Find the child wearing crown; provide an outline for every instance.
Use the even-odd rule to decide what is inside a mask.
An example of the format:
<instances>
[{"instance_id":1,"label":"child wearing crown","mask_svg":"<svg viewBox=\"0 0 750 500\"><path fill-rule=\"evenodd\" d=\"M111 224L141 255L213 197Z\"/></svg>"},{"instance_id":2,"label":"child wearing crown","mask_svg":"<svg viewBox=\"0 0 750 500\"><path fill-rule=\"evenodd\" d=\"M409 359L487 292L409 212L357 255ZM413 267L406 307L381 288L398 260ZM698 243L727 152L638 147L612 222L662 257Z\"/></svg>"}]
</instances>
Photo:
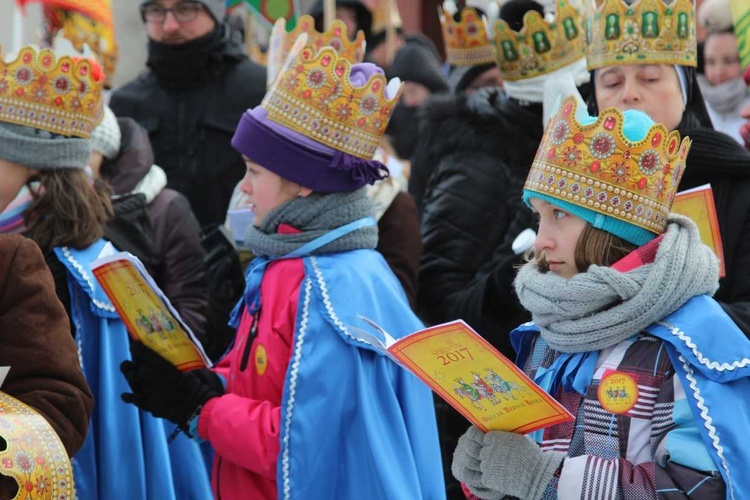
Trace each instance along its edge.
<instances>
[{"instance_id":1,"label":"child wearing crown","mask_svg":"<svg viewBox=\"0 0 750 500\"><path fill-rule=\"evenodd\" d=\"M215 369L214 381L198 382L187 374L181 374L154 353L134 344L134 361L121 367L134 392L123 396L155 414L178 422L187 432L212 444L216 454L213 472L214 495L226 499L253 498L444 498L442 469L430 389L358 338L352 326L363 325L360 315L371 319L399 338L421 327L395 277L376 251L377 229L364 186L388 175L384 166L372 158L398 97L397 89L373 64L351 64L328 46L317 52L305 45L305 34L295 44L281 72L260 106L244 113L231 144L246 157L247 173L241 187L252 205L255 219L244 240L258 257L249 265L246 293L234 311L233 323L237 329L234 345ZM226 388L215 389L221 375Z\"/></svg>"},{"instance_id":2,"label":"child wearing crown","mask_svg":"<svg viewBox=\"0 0 750 500\"><path fill-rule=\"evenodd\" d=\"M1 61L0 103L0 211L26 186L30 195L18 201L9 215L18 217L17 223L5 225L21 231L41 248L55 280L57 294L69 315L81 365L94 397L94 409L88 435L72 461L77 498L89 500L101 498L206 498L210 493L209 477L197 444L183 437L168 448L166 441L171 431L160 420L121 401L119 395L127 387L116 367L129 353L129 335L111 303L91 275L89 265L97 258L115 252L113 245L102 238L105 222L112 212L108 193L102 184L92 181L85 168L91 152L90 136L101 115L102 74L97 65L86 58L59 57L54 51L24 47L13 61Z\"/></svg>"},{"instance_id":3,"label":"child wearing crown","mask_svg":"<svg viewBox=\"0 0 750 500\"><path fill-rule=\"evenodd\" d=\"M621 110L637 109L645 112L655 120L692 138L691 154L680 187L681 191L707 184L711 185L715 199L721 239L724 250L726 274L715 297L744 332L750 337L750 210L750 154L728 136L713 129L696 77L697 54L695 32L695 9L690 0L640 0L633 2L622 0L604 0L586 10L584 23L587 35L586 58L591 77L590 111L618 106ZM659 36L650 36L647 19L655 19ZM607 22L617 28L611 37L607 36Z\"/></svg>"},{"instance_id":4,"label":"child wearing crown","mask_svg":"<svg viewBox=\"0 0 750 500\"><path fill-rule=\"evenodd\" d=\"M506 495L526 499L559 498L745 498L750 492L750 480L745 473L750 451L740 444L750 423L750 343L711 296L718 287L718 262L711 249L701 243L696 225L688 218L669 214L691 141L655 123L645 113L607 108L597 118L589 117L573 97L568 97L550 121L525 184L523 198L537 216L539 224L532 260L521 268L515 281L517 295L534 319L512 332L519 367L574 414L575 423L560 424L526 436L502 432L483 433L474 426L461 438L453 459L453 473L479 498L500 498Z\"/></svg>"}]
</instances>

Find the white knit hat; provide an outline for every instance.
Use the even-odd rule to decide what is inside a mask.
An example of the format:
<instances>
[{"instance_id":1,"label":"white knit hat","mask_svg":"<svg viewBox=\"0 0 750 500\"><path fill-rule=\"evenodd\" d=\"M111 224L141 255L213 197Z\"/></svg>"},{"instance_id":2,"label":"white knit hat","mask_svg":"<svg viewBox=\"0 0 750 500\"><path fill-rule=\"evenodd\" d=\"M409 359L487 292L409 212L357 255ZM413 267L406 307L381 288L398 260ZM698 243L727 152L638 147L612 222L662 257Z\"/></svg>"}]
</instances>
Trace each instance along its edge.
<instances>
[{"instance_id":1,"label":"white knit hat","mask_svg":"<svg viewBox=\"0 0 750 500\"><path fill-rule=\"evenodd\" d=\"M108 106L104 106L104 112L102 121L94 129L91 136L91 145L93 150L102 154L106 159L111 160L115 159L119 153L121 145L121 131L115 115Z\"/></svg>"}]
</instances>

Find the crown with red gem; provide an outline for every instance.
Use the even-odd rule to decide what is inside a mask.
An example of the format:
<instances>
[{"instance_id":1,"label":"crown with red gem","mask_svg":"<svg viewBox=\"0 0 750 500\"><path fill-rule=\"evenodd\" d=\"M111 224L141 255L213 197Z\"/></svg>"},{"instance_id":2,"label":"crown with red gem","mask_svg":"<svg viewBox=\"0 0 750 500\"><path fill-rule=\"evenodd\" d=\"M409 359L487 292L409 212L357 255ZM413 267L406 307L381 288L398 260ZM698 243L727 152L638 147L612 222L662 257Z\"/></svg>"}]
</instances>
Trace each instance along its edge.
<instances>
[{"instance_id":1,"label":"crown with red gem","mask_svg":"<svg viewBox=\"0 0 750 500\"><path fill-rule=\"evenodd\" d=\"M638 0L630 5L623 0L588 0L588 5L585 13L587 65L589 70L615 65L644 64L673 64L697 67L697 53L695 9L691 0L673 0L668 3L663 0Z\"/></svg>"},{"instance_id":2,"label":"crown with red gem","mask_svg":"<svg viewBox=\"0 0 750 500\"><path fill-rule=\"evenodd\" d=\"M73 475L71 464L66 451L60 439L46 419L30 407L5 393L0 392L0 434L6 445L0 453L3 475L11 477L19 486L19 492L24 493L14 498L63 499L74 499Z\"/></svg>"},{"instance_id":3,"label":"crown with red gem","mask_svg":"<svg viewBox=\"0 0 750 500\"><path fill-rule=\"evenodd\" d=\"M580 16L577 10L565 0L558 0L554 20L548 23L537 11L529 11L524 16L524 24L519 32L513 31L506 22L501 19L494 20L494 30L490 37L493 45L497 64L504 79L508 81L524 80L547 74L569 65L584 57L584 38Z\"/></svg>"},{"instance_id":4,"label":"crown with red gem","mask_svg":"<svg viewBox=\"0 0 750 500\"><path fill-rule=\"evenodd\" d=\"M312 16L306 14L299 18L294 28L290 31L286 32L286 23L285 19L280 19L275 23L269 40L268 65L268 72L267 82L272 83L280 68L290 51L294 43L301 34L306 33L308 38L308 45L316 52L324 47L331 47L343 58L351 62L352 64L362 62L365 51L365 33L360 29L353 41L349 39L347 27L342 20L334 20L328 30L322 33L318 32L315 27L315 22Z\"/></svg>"},{"instance_id":5,"label":"crown with red gem","mask_svg":"<svg viewBox=\"0 0 750 500\"><path fill-rule=\"evenodd\" d=\"M75 58L67 56L57 57L54 51L47 49L38 50L32 47L23 47L13 61L0 61L0 121L36 128L63 135L88 139L102 116L101 98L103 82L103 73L97 64L86 58Z\"/></svg>"},{"instance_id":6,"label":"crown with red gem","mask_svg":"<svg viewBox=\"0 0 750 500\"><path fill-rule=\"evenodd\" d=\"M443 9L439 7L439 14L446 51L446 57L449 64L455 66L473 66L494 63L495 59L491 44L488 38L484 24L476 10L470 7L466 7L459 12L460 19L456 21L451 10L444 5Z\"/></svg>"},{"instance_id":7,"label":"crown with red gem","mask_svg":"<svg viewBox=\"0 0 750 500\"><path fill-rule=\"evenodd\" d=\"M546 130L527 179L524 189L544 194L634 225L658 234L664 231L677 188L685 168L685 162L691 143L689 137L681 138L678 131L669 132L663 124L653 124L640 142L630 142L623 133L625 118L622 112L615 108L604 109L593 123L583 126L576 116L578 104L573 96L562 101L557 113L552 117Z\"/></svg>"},{"instance_id":8,"label":"crown with red gem","mask_svg":"<svg viewBox=\"0 0 750 500\"><path fill-rule=\"evenodd\" d=\"M334 48L327 46L316 52L307 42L304 33L295 43L280 73L260 105L268 111L268 118L321 143L346 153L365 159L372 159L398 100L401 89L391 91L384 75L378 73L371 76L363 86L356 86L350 81L351 62L338 54Z\"/></svg>"},{"instance_id":9,"label":"crown with red gem","mask_svg":"<svg viewBox=\"0 0 750 500\"><path fill-rule=\"evenodd\" d=\"M93 8L102 8L95 13L105 18L93 17L94 12L84 13L64 7L46 5L44 11L47 42L53 47L57 47L55 39L61 36L68 40L76 51L82 53L86 50L84 46L88 47L102 64L105 77L104 88L111 88L118 57L118 48L112 20L111 6L109 0L100 0L99 4L91 2Z\"/></svg>"}]
</instances>

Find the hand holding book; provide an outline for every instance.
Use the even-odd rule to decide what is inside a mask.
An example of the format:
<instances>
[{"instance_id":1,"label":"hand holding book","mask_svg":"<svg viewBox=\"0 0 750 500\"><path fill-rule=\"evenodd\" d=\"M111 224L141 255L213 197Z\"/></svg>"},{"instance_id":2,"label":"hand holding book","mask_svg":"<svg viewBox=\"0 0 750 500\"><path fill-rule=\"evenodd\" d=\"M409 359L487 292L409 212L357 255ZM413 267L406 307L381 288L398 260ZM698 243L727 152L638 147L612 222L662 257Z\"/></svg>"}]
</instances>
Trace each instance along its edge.
<instances>
[{"instance_id":1,"label":"hand holding book","mask_svg":"<svg viewBox=\"0 0 750 500\"><path fill-rule=\"evenodd\" d=\"M134 340L141 342L169 361L181 371L187 371L192 369L210 367L211 363L201 345L137 258L126 252L120 252L95 261L92 265L92 272L111 301Z\"/></svg>"},{"instance_id":2,"label":"hand holding book","mask_svg":"<svg viewBox=\"0 0 750 500\"><path fill-rule=\"evenodd\" d=\"M515 364L500 353L461 320L431 327L411 334L397 341L377 325L363 317L366 322L383 336L384 340L359 328L355 328L359 336L417 376L470 421L483 431L500 430L523 434L573 419L570 413L521 371Z\"/></svg>"}]
</instances>

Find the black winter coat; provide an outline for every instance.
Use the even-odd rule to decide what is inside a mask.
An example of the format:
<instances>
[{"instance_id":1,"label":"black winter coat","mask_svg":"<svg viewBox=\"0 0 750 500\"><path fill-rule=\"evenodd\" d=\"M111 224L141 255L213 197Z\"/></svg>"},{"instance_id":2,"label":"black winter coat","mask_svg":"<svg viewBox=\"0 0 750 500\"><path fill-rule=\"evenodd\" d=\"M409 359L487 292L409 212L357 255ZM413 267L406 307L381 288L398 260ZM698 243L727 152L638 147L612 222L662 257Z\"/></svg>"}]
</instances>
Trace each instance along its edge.
<instances>
[{"instance_id":1,"label":"black winter coat","mask_svg":"<svg viewBox=\"0 0 750 500\"><path fill-rule=\"evenodd\" d=\"M486 266L502 247L509 248L512 239L507 233L519 210L527 211L521 200L522 188L543 133L541 106L524 107L492 88L469 97L457 96L434 98L424 109L424 125L413 170L434 163L435 167L424 195L422 230L424 246L420 273L419 310L429 323L438 323L462 318L508 356L513 354L507 334L516 324L502 325L488 319L488 313L485 309L485 287L490 271ZM505 311L494 311L494 316L505 316Z\"/></svg>"},{"instance_id":2,"label":"black winter coat","mask_svg":"<svg viewBox=\"0 0 750 500\"><path fill-rule=\"evenodd\" d=\"M211 69L217 73L208 84L195 88L178 89L165 87L153 72L147 70L134 80L113 93L110 105L116 116L133 118L149 132L157 164L163 168L169 180L168 187L186 195L201 226L223 222L234 186L244 176L245 168L242 156L231 147L231 140L242 113L260 103L265 93L266 75L264 68L248 60L241 42L228 32L217 50L215 65Z\"/></svg>"},{"instance_id":3,"label":"black winter coat","mask_svg":"<svg viewBox=\"0 0 750 500\"><path fill-rule=\"evenodd\" d=\"M485 89L470 96L434 96L424 105L418 147L411 166L410 191L417 191L420 178L426 179L423 201L422 228L424 247L419 279L418 302L420 313L427 322L434 323L463 319L506 355L514 357L508 333L526 317L512 291L513 265L518 259L509 249L517 231L514 226L525 226L531 212L521 202L522 188L543 133L541 106L523 107L494 89ZM469 425L466 419L437 397L436 408L448 499L464 498L459 483L452 478L450 466L457 441Z\"/></svg>"}]
</instances>

